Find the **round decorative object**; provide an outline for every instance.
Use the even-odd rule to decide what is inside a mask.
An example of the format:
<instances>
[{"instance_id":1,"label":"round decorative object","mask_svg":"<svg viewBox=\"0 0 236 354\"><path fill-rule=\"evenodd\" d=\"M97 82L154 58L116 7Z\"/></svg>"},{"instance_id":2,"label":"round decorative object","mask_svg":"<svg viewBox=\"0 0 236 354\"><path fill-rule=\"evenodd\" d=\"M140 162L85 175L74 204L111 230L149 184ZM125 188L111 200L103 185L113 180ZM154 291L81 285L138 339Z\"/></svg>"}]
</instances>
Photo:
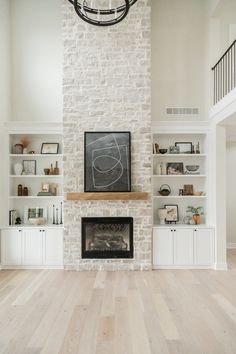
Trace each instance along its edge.
<instances>
[{"instance_id":1,"label":"round decorative object","mask_svg":"<svg viewBox=\"0 0 236 354\"><path fill-rule=\"evenodd\" d=\"M159 149L159 153L163 154L167 153L168 149Z\"/></svg>"},{"instance_id":2,"label":"round decorative object","mask_svg":"<svg viewBox=\"0 0 236 354\"><path fill-rule=\"evenodd\" d=\"M122 21L126 17L128 13L130 8L137 0L114 0L116 1L110 0L105 2L102 0L67 0L74 6L74 10L81 19L90 24L98 26L110 26L118 23ZM117 7L111 7L114 2ZM107 2L107 8L103 5Z\"/></svg>"},{"instance_id":3,"label":"round decorative object","mask_svg":"<svg viewBox=\"0 0 236 354\"><path fill-rule=\"evenodd\" d=\"M159 208L161 209L158 209L158 215L160 222L161 225L164 225L165 224L165 220L167 216L167 209L163 208Z\"/></svg>"},{"instance_id":4,"label":"round decorative object","mask_svg":"<svg viewBox=\"0 0 236 354\"><path fill-rule=\"evenodd\" d=\"M190 223L192 219L192 217L187 215L187 217L186 215L183 219L184 224L190 224Z\"/></svg>"},{"instance_id":5,"label":"round decorative object","mask_svg":"<svg viewBox=\"0 0 236 354\"><path fill-rule=\"evenodd\" d=\"M16 163L16 165L15 163L13 168L14 170L14 174L17 175L21 175L23 170L23 168L22 163Z\"/></svg>"},{"instance_id":6,"label":"round decorative object","mask_svg":"<svg viewBox=\"0 0 236 354\"><path fill-rule=\"evenodd\" d=\"M185 166L187 170L187 171L192 172L197 172L198 168L199 170L199 165L187 165Z\"/></svg>"},{"instance_id":7,"label":"round decorative object","mask_svg":"<svg viewBox=\"0 0 236 354\"><path fill-rule=\"evenodd\" d=\"M167 196L171 193L171 189L169 185L168 184L165 184L161 185L161 186L159 191L158 191L161 196Z\"/></svg>"},{"instance_id":8,"label":"round decorative object","mask_svg":"<svg viewBox=\"0 0 236 354\"><path fill-rule=\"evenodd\" d=\"M15 144L14 147L14 153L17 154L23 154L23 145L21 144Z\"/></svg>"}]
</instances>

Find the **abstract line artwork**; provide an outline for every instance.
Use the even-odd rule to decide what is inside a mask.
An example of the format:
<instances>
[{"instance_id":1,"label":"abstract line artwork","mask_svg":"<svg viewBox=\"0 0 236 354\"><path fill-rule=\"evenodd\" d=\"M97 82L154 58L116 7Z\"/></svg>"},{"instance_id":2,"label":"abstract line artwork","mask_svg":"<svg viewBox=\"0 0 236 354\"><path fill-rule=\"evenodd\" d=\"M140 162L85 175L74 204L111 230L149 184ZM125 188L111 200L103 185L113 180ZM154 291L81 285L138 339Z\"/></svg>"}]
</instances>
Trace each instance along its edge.
<instances>
[{"instance_id":1,"label":"abstract line artwork","mask_svg":"<svg viewBox=\"0 0 236 354\"><path fill-rule=\"evenodd\" d=\"M84 159L85 163L84 170L84 179L85 183L84 188L85 192L131 192L131 172L130 141L130 132L85 132L84 141Z\"/></svg>"}]
</instances>

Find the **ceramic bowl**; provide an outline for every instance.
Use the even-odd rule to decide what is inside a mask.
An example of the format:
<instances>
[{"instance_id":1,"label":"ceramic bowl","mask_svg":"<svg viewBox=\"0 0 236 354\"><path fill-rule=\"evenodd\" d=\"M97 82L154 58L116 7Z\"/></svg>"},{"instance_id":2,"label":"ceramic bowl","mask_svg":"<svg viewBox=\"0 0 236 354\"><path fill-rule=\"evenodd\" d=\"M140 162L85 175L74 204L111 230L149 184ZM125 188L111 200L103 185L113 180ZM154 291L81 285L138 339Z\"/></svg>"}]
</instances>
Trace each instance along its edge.
<instances>
[{"instance_id":1,"label":"ceramic bowl","mask_svg":"<svg viewBox=\"0 0 236 354\"><path fill-rule=\"evenodd\" d=\"M166 149L159 149L159 151L162 155L163 154L167 153L168 150Z\"/></svg>"},{"instance_id":2,"label":"ceramic bowl","mask_svg":"<svg viewBox=\"0 0 236 354\"><path fill-rule=\"evenodd\" d=\"M185 166L187 170L187 171L191 172L195 172L199 169L199 165L187 165Z\"/></svg>"}]
</instances>

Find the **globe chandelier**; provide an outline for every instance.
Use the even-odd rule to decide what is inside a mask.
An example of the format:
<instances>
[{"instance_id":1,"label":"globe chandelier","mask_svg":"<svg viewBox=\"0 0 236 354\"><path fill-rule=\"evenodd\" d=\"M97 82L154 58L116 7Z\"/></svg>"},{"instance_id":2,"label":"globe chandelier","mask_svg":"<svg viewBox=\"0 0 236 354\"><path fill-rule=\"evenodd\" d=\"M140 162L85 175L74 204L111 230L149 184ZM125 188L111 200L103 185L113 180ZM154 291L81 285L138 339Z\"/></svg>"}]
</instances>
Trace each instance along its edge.
<instances>
[{"instance_id":1,"label":"globe chandelier","mask_svg":"<svg viewBox=\"0 0 236 354\"><path fill-rule=\"evenodd\" d=\"M108 1L100 0L68 0L74 7L75 11L80 18L86 22L93 25L100 26L109 26L114 25L122 21L127 15L131 6L135 4L138 0L106 0ZM117 6L114 6L115 2ZM105 4L105 6L101 6Z\"/></svg>"}]
</instances>

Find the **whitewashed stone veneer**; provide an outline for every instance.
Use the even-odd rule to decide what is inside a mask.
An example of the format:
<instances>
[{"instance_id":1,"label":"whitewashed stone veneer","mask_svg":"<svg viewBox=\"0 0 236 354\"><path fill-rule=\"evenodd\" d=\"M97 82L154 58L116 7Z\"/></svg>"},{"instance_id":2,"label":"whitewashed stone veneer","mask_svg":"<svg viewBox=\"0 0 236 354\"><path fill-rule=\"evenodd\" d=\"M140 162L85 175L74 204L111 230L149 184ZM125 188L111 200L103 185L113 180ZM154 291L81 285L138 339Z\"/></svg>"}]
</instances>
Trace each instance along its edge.
<instances>
[{"instance_id":1,"label":"whitewashed stone veneer","mask_svg":"<svg viewBox=\"0 0 236 354\"><path fill-rule=\"evenodd\" d=\"M84 183L83 176L84 156L83 137L85 131L131 131L132 147L132 191L151 191L151 97L150 64L151 49L150 38L150 4L148 0L140 0L132 7L128 16L125 20L116 26L104 28L92 26L80 20L67 0L63 0L63 30L64 52L63 84L64 108L64 192L82 192ZM151 269L152 223L152 209L151 200L146 201L84 201L80 202L66 201L64 209L65 219L64 252L65 269L88 270L102 269L106 270L129 269ZM81 217L86 217L116 216L130 216L134 218L134 260L81 260Z\"/></svg>"}]
</instances>

